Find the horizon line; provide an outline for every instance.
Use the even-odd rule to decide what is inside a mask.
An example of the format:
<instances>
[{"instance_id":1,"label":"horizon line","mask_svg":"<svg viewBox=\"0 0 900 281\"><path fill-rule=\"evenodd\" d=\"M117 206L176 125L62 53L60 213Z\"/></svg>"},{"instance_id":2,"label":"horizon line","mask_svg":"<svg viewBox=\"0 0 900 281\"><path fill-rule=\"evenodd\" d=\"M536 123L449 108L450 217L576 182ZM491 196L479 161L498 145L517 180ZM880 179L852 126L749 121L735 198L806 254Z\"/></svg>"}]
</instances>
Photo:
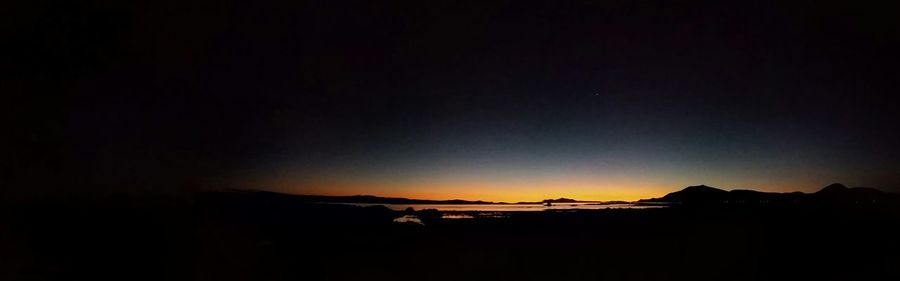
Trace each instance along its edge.
<instances>
[{"instance_id":1,"label":"horizon line","mask_svg":"<svg viewBox=\"0 0 900 281\"><path fill-rule=\"evenodd\" d=\"M689 187L694 187L703 186L726 191L746 190L764 193L787 194L795 193L812 194L816 192L791 191L787 192L778 192L762 191L754 189L738 188L727 189L703 184L686 186L655 197L637 199L635 200L599 200L591 199L585 200L563 196L559 197L542 199L541 201L492 201L480 199L462 199L458 198L450 199L425 199L413 197L407 197L385 196L370 194L350 194L346 195L326 194L306 194L268 190L258 189L224 189L224 191L230 190L233 191L259 191L301 196L320 196L339 197L368 196L381 198L398 199L432 201L479 201L487 203L503 203L508 204L541 202L545 200L571 199L580 202L598 203L619 201L624 202L636 202L640 200L659 198L671 193L683 190ZM849 188L871 188L873 187L849 187L840 183L833 183L823 186L822 188L834 185L840 185ZM878 190L884 192L881 189L873 188Z\"/></svg>"}]
</instances>

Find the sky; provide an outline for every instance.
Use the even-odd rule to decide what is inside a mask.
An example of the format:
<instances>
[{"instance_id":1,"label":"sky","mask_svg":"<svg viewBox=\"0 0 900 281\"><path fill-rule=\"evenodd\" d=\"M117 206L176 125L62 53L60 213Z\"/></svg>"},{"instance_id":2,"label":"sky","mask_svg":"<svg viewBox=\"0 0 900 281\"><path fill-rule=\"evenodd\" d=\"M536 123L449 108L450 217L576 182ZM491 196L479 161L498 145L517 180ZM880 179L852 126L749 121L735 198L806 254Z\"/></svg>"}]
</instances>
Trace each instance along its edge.
<instances>
[{"instance_id":1,"label":"sky","mask_svg":"<svg viewBox=\"0 0 900 281\"><path fill-rule=\"evenodd\" d=\"M28 126L15 129L5 151L12 155L9 176L19 188L6 188L7 196L86 195L117 193L180 193L231 188L267 190L299 194L353 195L357 194L434 199L475 199L497 201L524 201L566 197L588 200L630 200L661 196L689 185L704 184L729 189L813 192L833 182L900 192L898 113L898 6L884 3L824 3L777 1L576 1L566 3L519 1L403 1L386 3L367 1L160 1L140 4L81 0L77 3L21 3L3 31L18 50L0 88L12 96L5 112Z\"/></svg>"}]
</instances>

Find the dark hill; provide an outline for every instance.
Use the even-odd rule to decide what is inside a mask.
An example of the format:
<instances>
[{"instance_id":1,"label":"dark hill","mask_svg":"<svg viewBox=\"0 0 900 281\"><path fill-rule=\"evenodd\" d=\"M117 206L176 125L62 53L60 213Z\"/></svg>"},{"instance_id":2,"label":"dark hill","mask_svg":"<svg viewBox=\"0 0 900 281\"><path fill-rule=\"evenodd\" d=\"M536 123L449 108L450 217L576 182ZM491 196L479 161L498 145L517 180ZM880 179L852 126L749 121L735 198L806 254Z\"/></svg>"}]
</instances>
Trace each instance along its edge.
<instances>
[{"instance_id":1,"label":"dark hill","mask_svg":"<svg viewBox=\"0 0 900 281\"><path fill-rule=\"evenodd\" d=\"M704 185L700 185L696 186L690 186L683 189L683 190L670 193L661 198L648 200L648 201L663 202L697 203L703 202L707 203L714 202L720 202L726 199L729 192L724 190Z\"/></svg>"},{"instance_id":2,"label":"dark hill","mask_svg":"<svg viewBox=\"0 0 900 281\"><path fill-rule=\"evenodd\" d=\"M693 205L728 204L738 204L742 205L753 204L795 204L799 203L835 205L846 205L875 204L879 202L898 202L898 195L886 193L873 188L863 187L850 188L838 183L827 186L817 192L810 194L800 192L782 193L762 192L750 190L736 190L728 191L703 185L695 186L690 186L680 191L670 193L660 198L645 199L637 201L644 203L663 203Z\"/></svg>"},{"instance_id":3,"label":"dark hill","mask_svg":"<svg viewBox=\"0 0 900 281\"><path fill-rule=\"evenodd\" d=\"M831 196L838 195L846 193L849 188L842 184L838 183L833 183L823 188L815 193L815 194L820 195Z\"/></svg>"},{"instance_id":4,"label":"dark hill","mask_svg":"<svg viewBox=\"0 0 900 281\"><path fill-rule=\"evenodd\" d=\"M578 200L567 198L560 198L556 199L546 199L541 202L548 203L572 203L579 202Z\"/></svg>"},{"instance_id":5,"label":"dark hill","mask_svg":"<svg viewBox=\"0 0 900 281\"><path fill-rule=\"evenodd\" d=\"M547 199L540 201L527 201L517 202L514 204L534 204L555 203L603 203L603 201L585 201L567 198L559 198L555 199Z\"/></svg>"},{"instance_id":6,"label":"dark hill","mask_svg":"<svg viewBox=\"0 0 900 281\"><path fill-rule=\"evenodd\" d=\"M316 203L350 203L373 204L505 204L479 200L475 201L461 200L457 199L451 200L429 200L402 198L383 197L368 195L338 196L314 195L300 195L286 194L263 191L246 191L240 190L238 191L231 191L231 193L248 194L256 194L256 196L277 196L283 198L289 198L297 202Z\"/></svg>"},{"instance_id":7,"label":"dark hill","mask_svg":"<svg viewBox=\"0 0 900 281\"><path fill-rule=\"evenodd\" d=\"M849 203L855 204L868 203L877 203L878 201L882 201L896 199L896 196L891 196L894 194L889 194L873 188L865 187L860 187L848 188L840 184L832 184L813 194L817 200L832 204Z\"/></svg>"}]
</instances>

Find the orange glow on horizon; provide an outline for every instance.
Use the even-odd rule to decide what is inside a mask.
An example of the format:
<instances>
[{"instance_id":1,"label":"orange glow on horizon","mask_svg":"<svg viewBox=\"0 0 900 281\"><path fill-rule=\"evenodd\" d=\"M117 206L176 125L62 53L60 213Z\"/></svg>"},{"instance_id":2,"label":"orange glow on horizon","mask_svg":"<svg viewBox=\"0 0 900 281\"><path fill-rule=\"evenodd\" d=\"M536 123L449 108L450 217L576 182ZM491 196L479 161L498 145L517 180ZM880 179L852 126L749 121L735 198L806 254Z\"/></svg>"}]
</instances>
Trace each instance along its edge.
<instances>
[{"instance_id":1,"label":"orange glow on horizon","mask_svg":"<svg viewBox=\"0 0 900 281\"><path fill-rule=\"evenodd\" d=\"M562 197L585 201L630 201L660 197L688 186L703 184L727 190L738 189L750 189L768 192L791 192L796 191L813 192L828 184L808 179L740 180L731 177L717 176L691 176L686 174L630 173L575 172L568 174L540 175L475 175L462 173L452 176L428 176L422 177L410 176L377 178L327 175L302 175L287 173L270 173L240 180L242 188L255 189L294 194L341 196L366 195L431 200L479 200L497 202L531 202Z\"/></svg>"},{"instance_id":2,"label":"orange glow on horizon","mask_svg":"<svg viewBox=\"0 0 900 281\"><path fill-rule=\"evenodd\" d=\"M296 194L310 194L335 196L368 195L430 200L448 200L457 199L474 201L478 200L498 202L507 202L540 201L546 199L563 197L587 201L629 201L662 196L674 190L672 186L657 184L640 184L620 182L600 182L593 180L565 179L567 180L547 180L523 182L510 181L504 182L494 182L471 180L461 180L449 182L431 183L404 182L394 183L339 181L319 181L314 183L294 184L268 184L266 190Z\"/></svg>"}]
</instances>

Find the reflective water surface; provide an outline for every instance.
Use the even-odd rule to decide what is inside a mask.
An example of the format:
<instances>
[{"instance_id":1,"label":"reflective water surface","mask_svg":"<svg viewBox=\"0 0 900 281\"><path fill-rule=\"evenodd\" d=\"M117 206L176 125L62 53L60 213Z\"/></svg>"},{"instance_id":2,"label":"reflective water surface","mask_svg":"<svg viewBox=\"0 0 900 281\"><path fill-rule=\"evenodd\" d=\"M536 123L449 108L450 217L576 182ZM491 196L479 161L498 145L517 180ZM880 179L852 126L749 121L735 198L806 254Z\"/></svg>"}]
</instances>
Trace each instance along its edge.
<instances>
[{"instance_id":1,"label":"reflective water surface","mask_svg":"<svg viewBox=\"0 0 900 281\"><path fill-rule=\"evenodd\" d=\"M413 215L404 215L404 216L396 218L393 221L396 223L413 223L421 225L423 225L422 221L417 216Z\"/></svg>"},{"instance_id":2,"label":"reflective water surface","mask_svg":"<svg viewBox=\"0 0 900 281\"><path fill-rule=\"evenodd\" d=\"M441 211L477 211L500 212L534 211L555 210L577 210L581 209L586 210L611 209L640 209L661 208L665 206L656 205L616 204L582 203L565 203L555 204L551 206L545 206L538 204L379 204L357 203L347 203L358 206L371 206L382 205L393 210L405 210L410 207L415 210L434 209Z\"/></svg>"}]
</instances>

